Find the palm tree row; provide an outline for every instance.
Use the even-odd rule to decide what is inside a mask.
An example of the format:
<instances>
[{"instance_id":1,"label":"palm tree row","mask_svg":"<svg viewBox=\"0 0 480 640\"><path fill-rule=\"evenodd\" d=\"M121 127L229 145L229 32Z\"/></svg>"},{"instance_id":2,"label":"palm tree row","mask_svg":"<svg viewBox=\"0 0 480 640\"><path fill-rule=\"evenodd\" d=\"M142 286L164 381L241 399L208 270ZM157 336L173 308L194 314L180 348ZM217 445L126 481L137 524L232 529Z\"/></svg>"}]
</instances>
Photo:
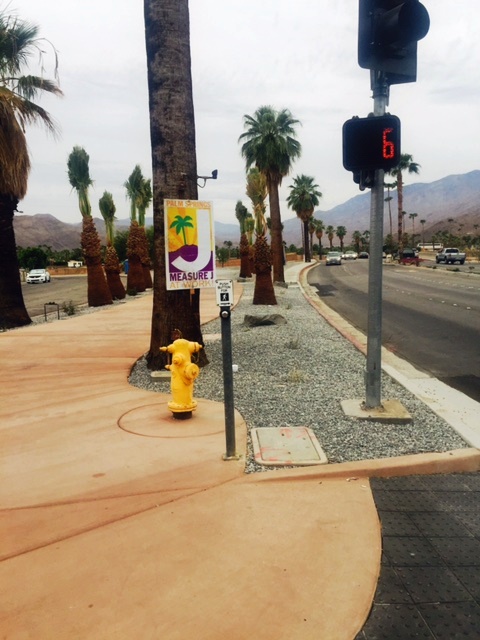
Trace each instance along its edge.
<instances>
[{"instance_id":1,"label":"palm tree row","mask_svg":"<svg viewBox=\"0 0 480 640\"><path fill-rule=\"evenodd\" d=\"M108 286L102 264L101 243L91 212L91 207L89 195L89 189L93 182L90 176L89 167L89 155L81 146L75 146L69 156L67 162L69 183L77 193L79 207L82 218L81 246L87 269L87 298L89 306L96 307L112 304L113 300L111 292Z\"/></svg>"}]
</instances>

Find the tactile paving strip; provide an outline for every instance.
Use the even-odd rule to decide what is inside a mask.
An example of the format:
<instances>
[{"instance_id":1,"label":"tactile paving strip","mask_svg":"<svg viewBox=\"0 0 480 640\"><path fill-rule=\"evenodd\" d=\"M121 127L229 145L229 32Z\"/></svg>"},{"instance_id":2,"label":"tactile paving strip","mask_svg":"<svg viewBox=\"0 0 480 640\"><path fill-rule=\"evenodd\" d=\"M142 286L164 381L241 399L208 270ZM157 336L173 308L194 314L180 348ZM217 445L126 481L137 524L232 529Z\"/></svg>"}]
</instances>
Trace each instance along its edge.
<instances>
[{"instance_id":1,"label":"tactile paving strip","mask_svg":"<svg viewBox=\"0 0 480 640\"><path fill-rule=\"evenodd\" d=\"M431 640L480 640L480 473L475 473L372 479L371 485L382 526L383 553L381 570L371 614L355 640L408 640L425 638Z\"/></svg>"}]
</instances>

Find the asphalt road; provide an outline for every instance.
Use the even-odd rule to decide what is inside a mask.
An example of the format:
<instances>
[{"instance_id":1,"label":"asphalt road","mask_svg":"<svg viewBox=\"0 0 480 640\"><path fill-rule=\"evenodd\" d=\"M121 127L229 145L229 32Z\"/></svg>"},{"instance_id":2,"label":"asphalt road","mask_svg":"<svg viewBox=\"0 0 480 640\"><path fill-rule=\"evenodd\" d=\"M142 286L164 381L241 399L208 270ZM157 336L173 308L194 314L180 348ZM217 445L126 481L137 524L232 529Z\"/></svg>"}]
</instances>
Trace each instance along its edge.
<instances>
[{"instance_id":1,"label":"asphalt road","mask_svg":"<svg viewBox=\"0 0 480 640\"><path fill-rule=\"evenodd\" d=\"M425 371L476 400L480 402L480 270L477 265L472 274L468 269L455 270L442 268L410 267L393 264L384 264L382 268L383 277L382 344L386 347L418 368ZM311 285L315 286L322 301L363 332L367 332L368 286L368 260L344 261L341 266L330 266L320 265L309 272L308 280Z\"/></svg>"},{"instance_id":2,"label":"asphalt road","mask_svg":"<svg viewBox=\"0 0 480 640\"><path fill-rule=\"evenodd\" d=\"M72 302L75 306L87 304L87 279L86 275L79 275L77 276L58 276L52 277L50 283L38 284L30 284L22 283L22 290L25 304L30 317L44 315L44 304L50 302L54 302L60 305L60 309L63 304ZM56 309L50 307L47 311L51 312Z\"/></svg>"}]
</instances>

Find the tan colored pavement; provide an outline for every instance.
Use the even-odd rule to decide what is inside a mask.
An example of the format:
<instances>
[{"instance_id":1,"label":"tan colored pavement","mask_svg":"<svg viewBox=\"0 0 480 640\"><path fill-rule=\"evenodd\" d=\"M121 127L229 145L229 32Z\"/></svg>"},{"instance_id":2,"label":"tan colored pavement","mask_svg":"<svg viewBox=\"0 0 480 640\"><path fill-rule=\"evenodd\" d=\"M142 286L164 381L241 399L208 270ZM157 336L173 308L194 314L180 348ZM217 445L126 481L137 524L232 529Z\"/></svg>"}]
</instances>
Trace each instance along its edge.
<instances>
[{"instance_id":1,"label":"tan colored pavement","mask_svg":"<svg viewBox=\"0 0 480 640\"><path fill-rule=\"evenodd\" d=\"M345 640L353 638L367 617L378 578L381 540L378 519L367 478L370 473L384 473L378 461L360 464L244 475L244 459L225 462L224 405L200 399L198 408L189 422L174 421L167 407L168 396L132 388L126 379L133 364L148 348L152 297L148 294L125 303L64 321L37 325L0 335L2 373L0 427L2 450L0 493L1 542L0 553L0 637L8 639L179 639L254 638ZM204 322L218 315L214 290L203 290L201 318ZM454 452L449 460L441 456L427 456L425 464L438 463L443 470L468 458L468 452ZM240 415L236 415L237 452L245 454L246 428ZM411 471L412 462L396 463L402 474ZM242 288L235 284L236 297Z\"/></svg>"}]
</instances>

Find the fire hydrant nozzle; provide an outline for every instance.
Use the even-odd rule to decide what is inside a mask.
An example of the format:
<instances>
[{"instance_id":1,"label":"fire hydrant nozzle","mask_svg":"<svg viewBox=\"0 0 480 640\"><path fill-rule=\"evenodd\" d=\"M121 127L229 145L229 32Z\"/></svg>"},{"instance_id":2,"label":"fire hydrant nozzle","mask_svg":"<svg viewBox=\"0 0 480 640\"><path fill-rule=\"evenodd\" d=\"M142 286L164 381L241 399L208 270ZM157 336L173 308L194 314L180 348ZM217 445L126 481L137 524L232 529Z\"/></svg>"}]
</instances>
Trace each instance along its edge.
<instances>
[{"instance_id":1,"label":"fire hydrant nozzle","mask_svg":"<svg viewBox=\"0 0 480 640\"><path fill-rule=\"evenodd\" d=\"M197 403L193 398L193 382L198 376L199 372L199 368L197 364L191 362L191 354L198 352L203 347L197 342L191 342L185 339L181 338L176 340L171 344L165 347L160 347L161 351L167 352L172 354L172 363L165 368L172 372L171 387L172 399L167 405L175 417L179 418L190 417L192 411L196 409Z\"/></svg>"}]
</instances>

